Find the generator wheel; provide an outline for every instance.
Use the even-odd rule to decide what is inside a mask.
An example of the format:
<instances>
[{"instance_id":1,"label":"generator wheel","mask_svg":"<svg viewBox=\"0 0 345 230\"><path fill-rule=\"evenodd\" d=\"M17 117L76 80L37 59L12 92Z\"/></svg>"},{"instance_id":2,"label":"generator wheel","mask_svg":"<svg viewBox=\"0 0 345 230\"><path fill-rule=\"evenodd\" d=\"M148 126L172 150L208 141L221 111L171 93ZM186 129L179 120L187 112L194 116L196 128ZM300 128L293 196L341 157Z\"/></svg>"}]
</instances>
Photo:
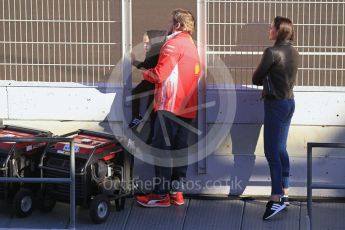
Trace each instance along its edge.
<instances>
[{"instance_id":1,"label":"generator wheel","mask_svg":"<svg viewBox=\"0 0 345 230\"><path fill-rule=\"evenodd\" d=\"M38 209L42 212L46 212L44 213L51 212L53 210L56 204L56 200L50 195L49 194L45 194L45 192L41 190L40 189L37 195L37 203Z\"/></svg>"},{"instance_id":2,"label":"generator wheel","mask_svg":"<svg viewBox=\"0 0 345 230\"><path fill-rule=\"evenodd\" d=\"M95 196L91 203L89 212L90 216L90 217L94 223L99 224L105 222L108 217L110 213L110 202L107 196L102 194L100 194Z\"/></svg>"},{"instance_id":3,"label":"generator wheel","mask_svg":"<svg viewBox=\"0 0 345 230\"><path fill-rule=\"evenodd\" d=\"M28 189L21 188L15 195L13 201L13 207L15 214L19 217L26 217L30 215L32 213L33 209L34 202L33 201L33 192Z\"/></svg>"}]
</instances>

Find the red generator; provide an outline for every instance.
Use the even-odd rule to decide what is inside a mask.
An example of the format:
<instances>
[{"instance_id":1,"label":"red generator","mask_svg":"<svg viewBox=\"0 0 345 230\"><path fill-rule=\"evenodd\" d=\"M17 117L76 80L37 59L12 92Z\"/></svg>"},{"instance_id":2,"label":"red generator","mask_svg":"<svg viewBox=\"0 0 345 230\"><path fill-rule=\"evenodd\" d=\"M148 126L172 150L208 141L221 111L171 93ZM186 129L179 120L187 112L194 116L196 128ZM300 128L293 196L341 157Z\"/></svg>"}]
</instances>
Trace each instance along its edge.
<instances>
[{"instance_id":1,"label":"red generator","mask_svg":"<svg viewBox=\"0 0 345 230\"><path fill-rule=\"evenodd\" d=\"M110 212L110 201L114 200L118 211L124 209L125 198L132 195L133 190L131 184L133 161L132 155L124 149L114 135L86 130L79 130L74 132L63 135L62 137L74 138L75 147L75 182L76 204L85 208L89 208L89 214L94 223L100 223L105 222ZM70 173L70 144L66 142L59 142L48 147L42 158L41 165L42 177L51 178L58 178L69 177ZM39 208L43 211L49 211L54 208L56 201L68 203L70 199L70 192L68 184L48 184L43 184Z\"/></svg>"},{"instance_id":2,"label":"red generator","mask_svg":"<svg viewBox=\"0 0 345 230\"><path fill-rule=\"evenodd\" d=\"M39 166L41 158L48 143L32 142L23 142L19 143L13 142L0 142L0 177L19 178L29 177L40 178L40 171ZM40 188L39 184L29 183L11 183L5 182L0 184L0 199L12 202L14 212L17 216L22 217L30 215L33 209L34 199L34 195ZM26 128L14 126L7 125L3 126L0 126L0 137L12 138L24 138L47 137L51 136L50 132Z\"/></svg>"}]
</instances>

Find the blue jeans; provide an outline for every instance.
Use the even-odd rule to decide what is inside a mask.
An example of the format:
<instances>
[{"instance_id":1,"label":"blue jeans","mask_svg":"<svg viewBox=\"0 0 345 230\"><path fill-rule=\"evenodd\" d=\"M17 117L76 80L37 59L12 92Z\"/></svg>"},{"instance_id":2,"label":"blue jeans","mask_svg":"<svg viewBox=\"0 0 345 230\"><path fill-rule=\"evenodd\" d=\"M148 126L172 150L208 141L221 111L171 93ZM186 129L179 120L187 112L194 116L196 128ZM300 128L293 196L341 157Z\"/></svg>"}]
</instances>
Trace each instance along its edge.
<instances>
[{"instance_id":1,"label":"blue jeans","mask_svg":"<svg viewBox=\"0 0 345 230\"><path fill-rule=\"evenodd\" d=\"M283 194L283 188L289 188L289 177L290 165L288 153L286 149L287 147L287 143L288 133L291 121L295 108L295 101L292 99L285 100L265 100L264 107L265 114L264 123L264 149L266 158L269 164L271 178L272 190L271 195L279 195Z\"/></svg>"},{"instance_id":2,"label":"blue jeans","mask_svg":"<svg viewBox=\"0 0 345 230\"><path fill-rule=\"evenodd\" d=\"M180 117L166 111L157 111L157 116L154 122L154 134L152 142L153 147L164 150L161 154L167 154L164 156L160 156L165 158L167 162L171 161L170 167L164 167L159 165L155 165L156 180L155 185L154 192L159 195L165 195L171 191L184 191L184 183L186 176L188 165L188 136L190 132L188 127L191 123L192 119ZM179 150L174 152L174 156L172 156L169 150ZM179 158L179 163L177 166L176 159ZM168 140L171 143L167 143L167 138Z\"/></svg>"}]
</instances>

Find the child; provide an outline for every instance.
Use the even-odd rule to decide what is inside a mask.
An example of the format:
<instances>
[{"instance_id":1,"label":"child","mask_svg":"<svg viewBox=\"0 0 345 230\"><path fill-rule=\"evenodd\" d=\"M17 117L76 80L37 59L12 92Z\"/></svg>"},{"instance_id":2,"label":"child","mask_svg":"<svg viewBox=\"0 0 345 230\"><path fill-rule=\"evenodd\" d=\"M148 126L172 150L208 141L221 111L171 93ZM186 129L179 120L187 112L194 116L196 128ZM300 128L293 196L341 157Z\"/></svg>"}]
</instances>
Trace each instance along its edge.
<instances>
[{"instance_id":1,"label":"child","mask_svg":"<svg viewBox=\"0 0 345 230\"><path fill-rule=\"evenodd\" d=\"M159 56L160 50L164 43L166 38L166 31L158 30L150 30L145 32L143 36L144 49L146 53L144 62L137 61L134 54L132 54L132 63L136 68L141 69L149 69L154 68L157 64ZM155 88L155 85L146 80L142 80L132 91L132 96L138 95L138 98L133 99L132 104L132 121L128 124L129 128L134 128L139 125L143 118L140 113L140 99L148 94L148 102L146 106L146 111L153 101L153 92ZM153 135L153 131L152 126L150 132L147 142L149 144L151 141ZM152 125L154 120L155 116L154 111L150 113L151 123Z\"/></svg>"}]
</instances>

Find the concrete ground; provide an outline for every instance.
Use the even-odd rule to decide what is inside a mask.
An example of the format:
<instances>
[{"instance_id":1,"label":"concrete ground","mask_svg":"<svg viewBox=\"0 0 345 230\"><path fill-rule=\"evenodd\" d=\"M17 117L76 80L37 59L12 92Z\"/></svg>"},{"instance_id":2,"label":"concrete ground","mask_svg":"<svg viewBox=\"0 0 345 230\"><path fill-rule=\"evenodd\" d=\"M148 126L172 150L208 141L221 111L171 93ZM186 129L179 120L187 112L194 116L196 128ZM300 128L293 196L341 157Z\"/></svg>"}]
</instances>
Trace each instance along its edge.
<instances>
[{"instance_id":1,"label":"concrete ground","mask_svg":"<svg viewBox=\"0 0 345 230\"><path fill-rule=\"evenodd\" d=\"M160 208L150 209L141 207L129 197L124 210L119 212L113 210L105 223L98 225L93 224L90 219L88 214L88 210L78 207L77 210L77 229L107 229L122 230L126 229L131 230L161 230L165 229L206 230L216 229L245 230L264 230L268 229L291 230L306 230L306 204L302 202L293 202L292 205L269 221L262 221L262 215L265 208L265 202L256 200L249 201L233 200L210 200L186 199L186 205L181 207L173 206L166 208ZM26 228L35 229L61 229L68 228L69 205L58 203L55 208L51 213L41 213L35 210L32 215L26 218L18 218L13 216L8 210L6 204L0 203L0 227L4 229L9 229L13 228L20 229ZM344 229L345 223L344 213L345 209L345 203L318 203L314 202L313 208L314 214L314 230L339 230Z\"/></svg>"},{"instance_id":2,"label":"concrete ground","mask_svg":"<svg viewBox=\"0 0 345 230\"><path fill-rule=\"evenodd\" d=\"M265 209L265 202L257 200L244 201L240 200L214 200L186 199L186 206L178 207L174 206L167 208L162 208L150 209L139 207L131 198L127 198L125 210L118 212L113 210L106 223L99 225L93 224L89 217L88 211L80 207L77 207L77 229L114 229L143 230L148 229L152 230L173 229L200 230L204 229L257 230L275 229L284 230L303 230L307 229L306 222L306 203L302 202L293 202L291 206L285 211L281 213L269 221L262 221L262 216ZM16 218L3 201L0 205L0 229L22 229L26 228L33 229L61 229L68 228L69 224L69 208L68 204L58 203L55 208L51 213L42 213L35 211L30 217L24 218ZM313 225L314 223L314 230L341 230L345 229L345 203L325 202L314 202L313 206L314 214ZM104 131L104 127L97 122L44 121L46 122L4 120L3 123L8 124L46 129L57 135L73 131L80 128L85 129L91 129L97 131Z\"/></svg>"}]
</instances>

